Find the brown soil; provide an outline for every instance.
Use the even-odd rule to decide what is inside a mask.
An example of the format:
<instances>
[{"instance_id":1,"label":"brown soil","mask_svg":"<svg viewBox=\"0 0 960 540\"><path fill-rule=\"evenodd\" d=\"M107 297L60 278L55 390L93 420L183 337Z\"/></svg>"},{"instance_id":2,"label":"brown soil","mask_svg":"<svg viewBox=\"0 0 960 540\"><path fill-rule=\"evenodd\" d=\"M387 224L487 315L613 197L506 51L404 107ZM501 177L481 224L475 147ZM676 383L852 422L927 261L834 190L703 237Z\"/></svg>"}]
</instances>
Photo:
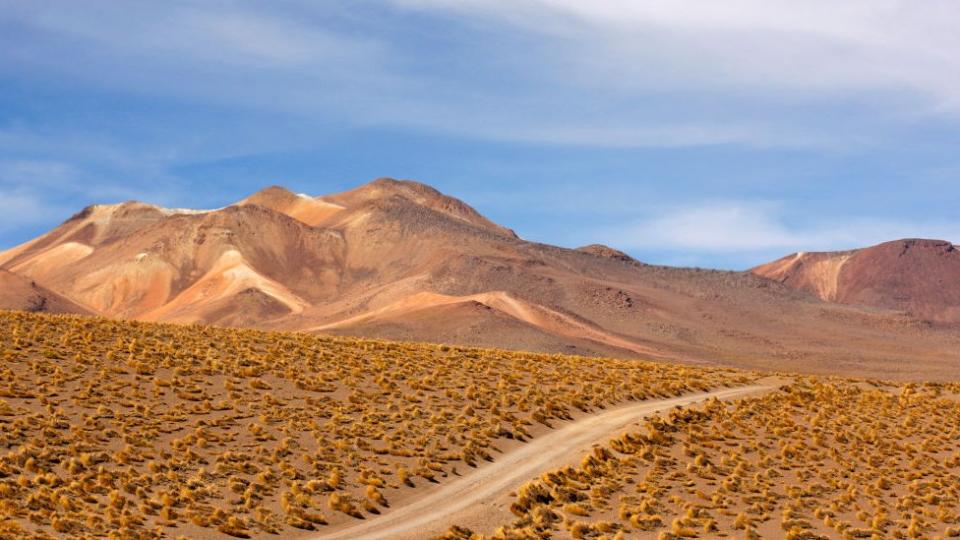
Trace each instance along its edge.
<instances>
[{"instance_id":1,"label":"brown soil","mask_svg":"<svg viewBox=\"0 0 960 540\"><path fill-rule=\"evenodd\" d=\"M943 323L959 323L960 318L960 249L950 242L938 240L906 239L889 242L855 251L795 254L751 270L756 274L776 280L788 286L809 292L827 301L904 311L922 319Z\"/></svg>"},{"instance_id":2,"label":"brown soil","mask_svg":"<svg viewBox=\"0 0 960 540\"><path fill-rule=\"evenodd\" d=\"M0 311L0 539L83 537L162 538L297 537L383 516L433 485L444 486L474 470L481 471L564 425L628 403L666 399L752 384L756 374L723 369L691 368L650 362L327 338L299 334L120 321Z\"/></svg>"},{"instance_id":3,"label":"brown soil","mask_svg":"<svg viewBox=\"0 0 960 540\"><path fill-rule=\"evenodd\" d=\"M87 310L79 306L67 299L47 289L28 279L0 268L0 307L22 311L39 312L89 314Z\"/></svg>"}]
</instances>

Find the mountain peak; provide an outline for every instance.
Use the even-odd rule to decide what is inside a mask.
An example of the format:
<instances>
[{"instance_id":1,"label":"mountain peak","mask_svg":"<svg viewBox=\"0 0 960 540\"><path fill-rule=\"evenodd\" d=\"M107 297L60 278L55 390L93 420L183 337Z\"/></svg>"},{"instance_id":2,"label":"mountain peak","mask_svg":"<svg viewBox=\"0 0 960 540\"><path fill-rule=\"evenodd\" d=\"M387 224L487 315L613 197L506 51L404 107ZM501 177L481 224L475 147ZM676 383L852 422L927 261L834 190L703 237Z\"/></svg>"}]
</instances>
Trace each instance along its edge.
<instances>
[{"instance_id":1,"label":"mountain peak","mask_svg":"<svg viewBox=\"0 0 960 540\"><path fill-rule=\"evenodd\" d=\"M285 187L274 184L266 187L256 192L243 200L248 201L261 199L284 198L296 197L295 194Z\"/></svg>"},{"instance_id":2,"label":"mountain peak","mask_svg":"<svg viewBox=\"0 0 960 540\"><path fill-rule=\"evenodd\" d=\"M923 250L928 250L948 252L953 252L957 247L950 241L935 239L913 238L907 238L881 244L874 247L878 248L886 246L896 246L900 248L905 252L910 249L915 248Z\"/></svg>"},{"instance_id":3,"label":"mountain peak","mask_svg":"<svg viewBox=\"0 0 960 540\"><path fill-rule=\"evenodd\" d=\"M321 199L301 194L296 194L284 187L277 185L271 185L238 202L235 206L257 205L281 213L312 226L318 226L345 208L341 206L330 203Z\"/></svg>"},{"instance_id":4,"label":"mountain peak","mask_svg":"<svg viewBox=\"0 0 960 540\"><path fill-rule=\"evenodd\" d=\"M638 263L639 261L621 251L602 244L592 244L576 248L576 251L593 255L600 257L623 261L624 262Z\"/></svg>"},{"instance_id":5,"label":"mountain peak","mask_svg":"<svg viewBox=\"0 0 960 540\"><path fill-rule=\"evenodd\" d=\"M379 177L362 186L361 189L364 187L399 190L404 189L416 191L427 192L437 195L442 195L439 191L432 187L424 183L413 180L405 179L398 179L390 177Z\"/></svg>"},{"instance_id":6,"label":"mountain peak","mask_svg":"<svg viewBox=\"0 0 960 540\"><path fill-rule=\"evenodd\" d=\"M389 177L380 177L353 189L324 197L328 199L348 199L356 201L363 200L381 199L393 196L399 196L420 204L444 198L451 199L436 189L426 184L412 180L402 180Z\"/></svg>"},{"instance_id":7,"label":"mountain peak","mask_svg":"<svg viewBox=\"0 0 960 540\"><path fill-rule=\"evenodd\" d=\"M960 320L960 290L950 285L960 282L960 252L953 243L943 240L907 238L882 243L871 247L847 251L798 253L754 268L751 272L783 283L791 287L811 293L827 301L870 306L906 311L929 320L952 322Z\"/></svg>"},{"instance_id":8,"label":"mountain peak","mask_svg":"<svg viewBox=\"0 0 960 540\"><path fill-rule=\"evenodd\" d=\"M400 180L388 177L381 177L353 189L339 193L315 197L294 193L282 186L276 185L269 186L236 203L237 206L252 205L262 206L287 215L313 226L336 225L343 211L355 210L364 205L399 199L445 215L466 223L513 238L518 238L514 232L489 220L461 200L446 195L426 184L411 180Z\"/></svg>"},{"instance_id":9,"label":"mountain peak","mask_svg":"<svg viewBox=\"0 0 960 540\"><path fill-rule=\"evenodd\" d=\"M449 196L426 184L411 180L400 180L388 177L381 177L354 189L336 194L322 197L322 199L350 208L366 203L387 200L394 197L398 197L412 203L474 226L512 238L517 238L516 233L510 229L496 224L459 199Z\"/></svg>"}]
</instances>

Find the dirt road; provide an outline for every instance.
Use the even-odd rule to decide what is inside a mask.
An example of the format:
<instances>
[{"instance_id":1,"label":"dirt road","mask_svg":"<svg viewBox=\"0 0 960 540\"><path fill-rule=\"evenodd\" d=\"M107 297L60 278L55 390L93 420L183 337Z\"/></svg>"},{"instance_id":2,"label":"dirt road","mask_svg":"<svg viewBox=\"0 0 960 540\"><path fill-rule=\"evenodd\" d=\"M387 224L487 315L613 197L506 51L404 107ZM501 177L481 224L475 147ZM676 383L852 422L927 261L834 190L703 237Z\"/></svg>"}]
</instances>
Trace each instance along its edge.
<instances>
[{"instance_id":1,"label":"dirt road","mask_svg":"<svg viewBox=\"0 0 960 540\"><path fill-rule=\"evenodd\" d=\"M755 385L745 387L731 388L667 399L634 403L585 417L534 439L522 446L499 457L493 462L442 485L428 494L405 505L394 508L378 517L358 522L328 533L307 537L311 540L332 540L423 539L442 532L452 524L476 522L478 513L489 512L490 503L542 473L567 464L575 464L578 457L590 449L593 443L604 442L622 432L625 427L645 416L680 406L685 406L714 397L721 399L739 397L771 390L776 385Z\"/></svg>"}]
</instances>

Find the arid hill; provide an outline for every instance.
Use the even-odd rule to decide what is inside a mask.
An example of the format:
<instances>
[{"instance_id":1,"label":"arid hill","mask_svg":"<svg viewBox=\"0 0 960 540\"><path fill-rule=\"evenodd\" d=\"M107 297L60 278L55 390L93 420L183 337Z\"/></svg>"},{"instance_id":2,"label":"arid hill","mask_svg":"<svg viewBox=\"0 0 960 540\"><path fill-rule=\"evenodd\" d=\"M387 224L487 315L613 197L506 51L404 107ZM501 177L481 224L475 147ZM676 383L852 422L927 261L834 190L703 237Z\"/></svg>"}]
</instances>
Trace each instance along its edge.
<instances>
[{"instance_id":1,"label":"arid hill","mask_svg":"<svg viewBox=\"0 0 960 540\"><path fill-rule=\"evenodd\" d=\"M960 250L950 242L940 240L904 239L856 250L837 252L797 253L753 269L753 273L778 281L790 287L812 293L825 301L884 308L903 311L931 321L950 323L960 323Z\"/></svg>"},{"instance_id":2,"label":"arid hill","mask_svg":"<svg viewBox=\"0 0 960 540\"><path fill-rule=\"evenodd\" d=\"M61 296L40 286L28 279L5 270L0 269L0 305L5 309L32 312L70 313L81 314L90 314L90 312Z\"/></svg>"},{"instance_id":3,"label":"arid hill","mask_svg":"<svg viewBox=\"0 0 960 540\"><path fill-rule=\"evenodd\" d=\"M340 194L312 197L272 186L225 208L207 211L167 209L137 202L88 207L42 237L0 254L0 267L58 293L93 313L119 318L266 328L544 351L671 359L681 361L876 375L889 378L944 377L960 372L960 341L955 330L933 327L901 312L834 304L754 274L664 267L643 264L611 248L596 245L574 250L523 241L509 229L491 222L465 203L416 182L381 179Z\"/></svg>"}]
</instances>

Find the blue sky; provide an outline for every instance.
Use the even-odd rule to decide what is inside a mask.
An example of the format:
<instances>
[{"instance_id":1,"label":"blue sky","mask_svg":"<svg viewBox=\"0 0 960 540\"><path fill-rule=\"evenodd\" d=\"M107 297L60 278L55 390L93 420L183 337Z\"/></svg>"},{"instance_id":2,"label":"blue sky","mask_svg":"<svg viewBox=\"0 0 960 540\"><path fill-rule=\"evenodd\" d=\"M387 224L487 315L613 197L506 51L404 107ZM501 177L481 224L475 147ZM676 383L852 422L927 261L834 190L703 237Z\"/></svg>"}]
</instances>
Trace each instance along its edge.
<instances>
[{"instance_id":1,"label":"blue sky","mask_svg":"<svg viewBox=\"0 0 960 540\"><path fill-rule=\"evenodd\" d=\"M174 207L221 207L271 183L314 195L343 190L380 176L417 179L464 200L526 238L571 247L600 241L655 263L741 269L795 251L849 248L901 237L934 237L960 241L960 32L960 4L955 2L734 0L723 3L608 0L392 0L237 2L216 0L156 2L70 1L0 3L0 249L48 230L87 204L138 199Z\"/></svg>"}]
</instances>

